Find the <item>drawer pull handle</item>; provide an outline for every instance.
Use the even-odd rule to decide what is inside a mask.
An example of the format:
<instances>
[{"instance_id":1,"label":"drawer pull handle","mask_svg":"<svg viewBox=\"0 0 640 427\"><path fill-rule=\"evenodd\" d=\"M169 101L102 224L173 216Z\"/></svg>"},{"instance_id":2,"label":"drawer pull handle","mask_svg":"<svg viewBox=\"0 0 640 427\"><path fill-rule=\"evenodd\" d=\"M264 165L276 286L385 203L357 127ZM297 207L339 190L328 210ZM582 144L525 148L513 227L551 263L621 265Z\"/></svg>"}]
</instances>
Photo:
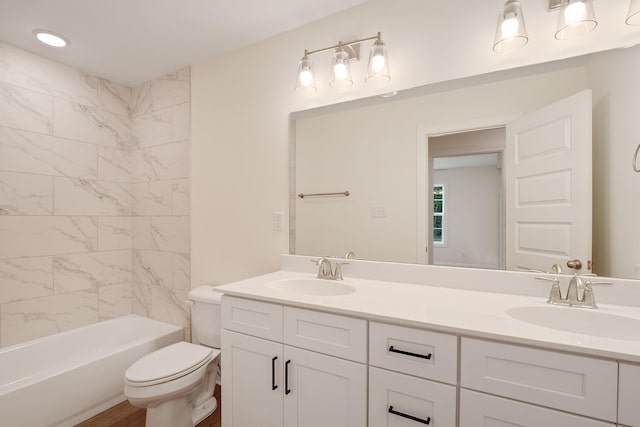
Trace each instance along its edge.
<instances>
[{"instance_id":1,"label":"drawer pull handle","mask_svg":"<svg viewBox=\"0 0 640 427\"><path fill-rule=\"evenodd\" d=\"M427 420L423 419L410 415L397 411L393 409L393 406L389 406L388 412L395 415L408 419L424 424L429 425L431 420L431 417L427 417Z\"/></svg>"},{"instance_id":2,"label":"drawer pull handle","mask_svg":"<svg viewBox=\"0 0 640 427\"><path fill-rule=\"evenodd\" d=\"M289 365L291 362L291 360L289 360L285 362L285 394L287 395L291 393L291 391L289 388Z\"/></svg>"},{"instance_id":3,"label":"drawer pull handle","mask_svg":"<svg viewBox=\"0 0 640 427\"><path fill-rule=\"evenodd\" d=\"M277 389L278 386L275 383L275 363L278 357L276 356L272 358L272 391Z\"/></svg>"},{"instance_id":4,"label":"drawer pull handle","mask_svg":"<svg viewBox=\"0 0 640 427\"><path fill-rule=\"evenodd\" d=\"M390 352L398 353L401 354L425 359L430 360L432 356L432 354L430 353L426 355L400 350L395 349L394 346L390 346L388 350Z\"/></svg>"}]
</instances>

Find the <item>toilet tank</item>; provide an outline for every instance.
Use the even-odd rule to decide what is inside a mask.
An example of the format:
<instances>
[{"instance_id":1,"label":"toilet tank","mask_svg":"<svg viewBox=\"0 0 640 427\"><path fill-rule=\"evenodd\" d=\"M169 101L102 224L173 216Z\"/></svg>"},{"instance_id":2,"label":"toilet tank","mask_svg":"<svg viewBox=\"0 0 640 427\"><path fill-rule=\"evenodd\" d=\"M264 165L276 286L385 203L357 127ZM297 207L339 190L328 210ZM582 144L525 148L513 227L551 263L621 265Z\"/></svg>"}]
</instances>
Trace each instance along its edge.
<instances>
[{"instance_id":1,"label":"toilet tank","mask_svg":"<svg viewBox=\"0 0 640 427\"><path fill-rule=\"evenodd\" d=\"M191 309L191 326L192 342L196 344L201 344L209 347L220 348L221 344L221 299L222 293L216 292L214 286L204 285L192 289L188 294L188 298L192 302Z\"/></svg>"}]
</instances>

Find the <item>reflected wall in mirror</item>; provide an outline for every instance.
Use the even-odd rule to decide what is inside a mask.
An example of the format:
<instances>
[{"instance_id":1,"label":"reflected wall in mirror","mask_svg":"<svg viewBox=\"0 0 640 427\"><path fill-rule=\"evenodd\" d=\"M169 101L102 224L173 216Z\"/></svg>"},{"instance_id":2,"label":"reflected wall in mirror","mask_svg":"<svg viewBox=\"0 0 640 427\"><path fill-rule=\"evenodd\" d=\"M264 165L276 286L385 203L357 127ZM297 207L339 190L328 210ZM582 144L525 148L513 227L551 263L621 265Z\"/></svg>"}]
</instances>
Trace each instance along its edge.
<instances>
[{"instance_id":1,"label":"reflected wall in mirror","mask_svg":"<svg viewBox=\"0 0 640 427\"><path fill-rule=\"evenodd\" d=\"M608 51L580 57L422 87L403 92L394 98L371 98L293 114L295 146L295 180L291 186L293 219L290 243L291 252L300 255L323 255L342 256L350 250L362 259L410 263L427 262L419 240L431 241L432 237L424 227L428 220L417 208L420 162L428 162L428 153L418 153L418 137L423 129L469 129L469 123L502 125L526 112L533 111L587 89L593 92L593 272L600 275L640 279L640 180L631 167L631 159L640 134L636 119L640 116L640 47ZM322 193L350 190L350 197L294 198L295 192ZM509 212L505 212L505 222L509 222Z\"/></svg>"}]
</instances>

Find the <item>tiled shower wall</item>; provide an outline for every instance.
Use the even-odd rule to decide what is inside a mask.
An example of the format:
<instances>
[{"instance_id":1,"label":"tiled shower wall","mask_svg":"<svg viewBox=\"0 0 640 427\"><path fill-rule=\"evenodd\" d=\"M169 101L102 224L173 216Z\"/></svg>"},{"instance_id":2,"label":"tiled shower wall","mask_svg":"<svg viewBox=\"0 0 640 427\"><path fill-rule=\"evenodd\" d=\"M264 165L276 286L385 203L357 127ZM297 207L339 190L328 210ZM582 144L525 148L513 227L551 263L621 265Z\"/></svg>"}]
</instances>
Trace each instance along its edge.
<instances>
[{"instance_id":1,"label":"tiled shower wall","mask_svg":"<svg viewBox=\"0 0 640 427\"><path fill-rule=\"evenodd\" d=\"M187 69L132 89L79 71L7 45L0 44L0 346L5 346L132 312L186 326L187 312L183 299L189 287L188 186L189 81ZM157 194L168 185L172 191ZM157 211L158 205L165 205L165 211ZM162 127L158 116L166 119Z\"/></svg>"}]
</instances>

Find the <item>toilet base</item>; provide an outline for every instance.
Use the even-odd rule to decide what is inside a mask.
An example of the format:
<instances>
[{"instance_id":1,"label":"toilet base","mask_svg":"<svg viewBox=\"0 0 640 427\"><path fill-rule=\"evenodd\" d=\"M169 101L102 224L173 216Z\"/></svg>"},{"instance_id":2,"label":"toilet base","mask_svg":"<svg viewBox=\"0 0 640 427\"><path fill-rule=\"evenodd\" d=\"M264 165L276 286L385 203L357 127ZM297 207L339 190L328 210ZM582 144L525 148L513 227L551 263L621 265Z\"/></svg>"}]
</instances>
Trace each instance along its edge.
<instances>
[{"instance_id":1,"label":"toilet base","mask_svg":"<svg viewBox=\"0 0 640 427\"><path fill-rule=\"evenodd\" d=\"M214 412L217 408L217 400L213 396L208 399L202 404L198 406L193 408L192 417L193 426L195 426L206 418Z\"/></svg>"}]
</instances>

